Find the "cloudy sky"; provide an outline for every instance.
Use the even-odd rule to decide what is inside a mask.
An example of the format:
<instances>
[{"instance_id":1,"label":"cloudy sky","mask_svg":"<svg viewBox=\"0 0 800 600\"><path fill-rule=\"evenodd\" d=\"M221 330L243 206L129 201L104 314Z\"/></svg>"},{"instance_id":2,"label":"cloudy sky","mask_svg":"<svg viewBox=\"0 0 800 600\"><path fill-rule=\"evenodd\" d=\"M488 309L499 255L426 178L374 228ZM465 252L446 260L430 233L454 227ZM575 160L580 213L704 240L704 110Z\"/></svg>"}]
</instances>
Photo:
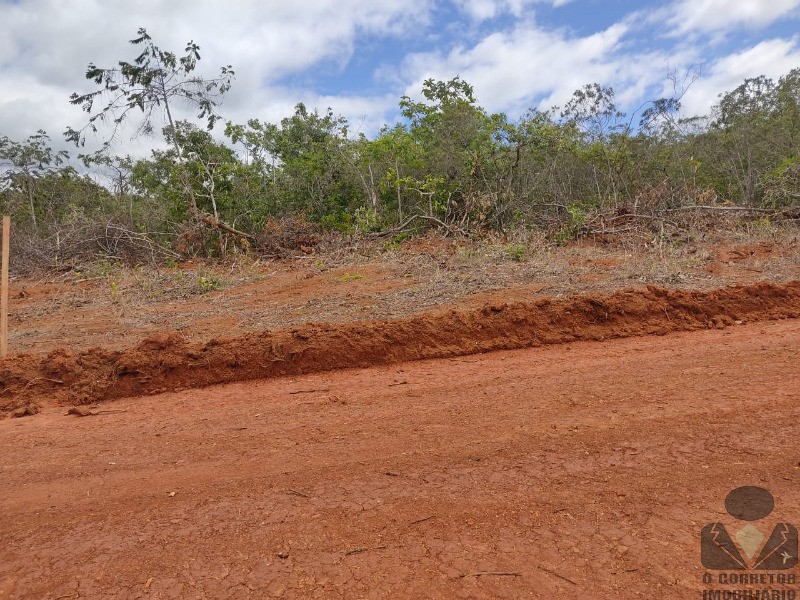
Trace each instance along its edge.
<instances>
[{"instance_id":1,"label":"cloudy sky","mask_svg":"<svg viewBox=\"0 0 800 600\"><path fill-rule=\"evenodd\" d=\"M705 113L721 92L735 88L744 78L763 74L776 78L800 65L800 0L293 0L137 0L0 0L0 133L21 141L41 127L58 140L67 125L81 126L86 115L66 101L71 92L92 90L83 75L88 62L107 67L136 56L128 41L144 26L160 46L180 53L190 39L201 45L200 71L213 76L221 65L232 64L237 78L221 109L225 119L241 122L253 117L274 122L291 113L298 100L322 110L329 106L349 119L353 130L374 134L382 124L396 122L400 95L417 95L425 78L449 79L459 75L474 86L479 102L490 111L505 111L514 119L531 107L545 108L564 103L575 89L590 81L613 86L622 107L628 110L673 91L668 75L702 71L704 77L694 82L684 98L685 113ZM144 153L153 140L125 144L124 152Z\"/></svg>"}]
</instances>

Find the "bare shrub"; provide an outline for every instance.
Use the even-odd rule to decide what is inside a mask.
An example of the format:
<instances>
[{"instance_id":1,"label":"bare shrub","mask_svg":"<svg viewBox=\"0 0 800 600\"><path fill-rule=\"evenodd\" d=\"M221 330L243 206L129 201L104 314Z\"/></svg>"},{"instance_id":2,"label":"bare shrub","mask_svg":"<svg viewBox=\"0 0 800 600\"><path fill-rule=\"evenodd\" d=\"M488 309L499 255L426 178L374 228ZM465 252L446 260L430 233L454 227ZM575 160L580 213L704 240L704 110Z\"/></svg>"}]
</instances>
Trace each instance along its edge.
<instances>
[{"instance_id":1,"label":"bare shrub","mask_svg":"<svg viewBox=\"0 0 800 600\"><path fill-rule=\"evenodd\" d=\"M258 250L270 256L279 257L285 257L300 252L310 254L320 242L322 236L320 227L310 222L302 215L291 215L278 219L270 218L256 240Z\"/></svg>"},{"instance_id":2,"label":"bare shrub","mask_svg":"<svg viewBox=\"0 0 800 600\"><path fill-rule=\"evenodd\" d=\"M47 271L68 271L76 268L80 265L102 259L111 259L129 265L148 263L158 263L177 256L174 252L158 243L146 234L136 231L117 221L111 220L103 222L78 221L52 226L46 230L25 228L14 231L11 238L14 272L20 274Z\"/></svg>"}]
</instances>

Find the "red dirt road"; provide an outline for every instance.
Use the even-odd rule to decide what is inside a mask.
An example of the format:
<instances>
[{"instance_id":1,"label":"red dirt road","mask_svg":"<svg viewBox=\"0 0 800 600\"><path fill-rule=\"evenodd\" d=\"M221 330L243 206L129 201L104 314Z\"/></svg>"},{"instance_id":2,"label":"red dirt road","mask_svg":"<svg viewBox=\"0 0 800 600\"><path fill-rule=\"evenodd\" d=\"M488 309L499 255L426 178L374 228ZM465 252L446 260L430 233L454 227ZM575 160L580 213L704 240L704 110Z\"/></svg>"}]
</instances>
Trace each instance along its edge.
<instances>
[{"instance_id":1,"label":"red dirt road","mask_svg":"<svg viewBox=\"0 0 800 600\"><path fill-rule=\"evenodd\" d=\"M567 344L226 385L105 403L84 419L65 415L66 408L49 406L32 418L0 420L0 598L614 598L701 598L700 529L708 522L729 522L722 501L738 485L761 485L776 498L775 519L800 524L800 320L795 319L684 333Z\"/></svg>"}]
</instances>

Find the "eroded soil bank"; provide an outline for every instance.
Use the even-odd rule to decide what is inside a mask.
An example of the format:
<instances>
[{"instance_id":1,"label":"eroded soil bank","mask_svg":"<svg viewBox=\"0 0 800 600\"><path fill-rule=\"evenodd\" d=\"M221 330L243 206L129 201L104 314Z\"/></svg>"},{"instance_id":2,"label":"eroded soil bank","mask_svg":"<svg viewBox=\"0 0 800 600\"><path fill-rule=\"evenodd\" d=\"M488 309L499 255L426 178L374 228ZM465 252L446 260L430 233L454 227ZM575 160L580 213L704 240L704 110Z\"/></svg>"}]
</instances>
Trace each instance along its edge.
<instances>
[{"instance_id":1,"label":"eroded soil bank","mask_svg":"<svg viewBox=\"0 0 800 600\"><path fill-rule=\"evenodd\" d=\"M37 412L39 406L54 403L75 405L218 384L357 367L366 367L422 359L444 358L504 349L515 349L582 340L597 340L729 326L748 322L800 317L800 280L785 284L760 283L708 291L680 291L651 286L603 295L571 295L560 299L543 298L528 302L492 303L472 310L440 309L405 319L333 324L309 324L286 330L269 331L203 343L189 342L175 332L154 335L128 350L92 349L75 353L61 348L44 355L17 355L0 362L0 414L20 416Z\"/></svg>"}]
</instances>

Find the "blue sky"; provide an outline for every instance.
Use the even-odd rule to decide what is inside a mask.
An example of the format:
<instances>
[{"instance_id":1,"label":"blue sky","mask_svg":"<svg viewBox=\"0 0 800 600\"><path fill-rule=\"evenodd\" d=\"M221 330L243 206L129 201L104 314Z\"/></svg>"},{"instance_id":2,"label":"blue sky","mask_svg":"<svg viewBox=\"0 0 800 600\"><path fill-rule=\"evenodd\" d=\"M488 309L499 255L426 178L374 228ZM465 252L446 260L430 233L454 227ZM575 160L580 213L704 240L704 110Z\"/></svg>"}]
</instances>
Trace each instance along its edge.
<instances>
[{"instance_id":1,"label":"blue sky","mask_svg":"<svg viewBox=\"0 0 800 600\"><path fill-rule=\"evenodd\" d=\"M224 4L210 0L141 0L135 3L101 0L0 0L0 133L21 140L42 127L56 140L67 125L80 126L86 116L66 101L71 92L92 89L82 76L89 61L105 67L134 56L127 42L143 25L162 47L180 51L190 38L202 46L201 68L211 75L223 64L233 64L238 76L222 108L223 117L240 123L252 117L275 122L289 114L297 101L323 110L329 106L349 119L353 130L373 134L384 124L398 120L397 102L402 94L417 95L425 78L450 79L458 74L474 86L479 102L490 111L503 111L515 119L531 107L542 108L563 104L577 87L593 82L614 87L621 108L626 110L673 91L667 75L702 71L703 77L694 82L684 97L685 115L707 113L720 93L735 88L744 78L763 74L776 78L800 66L800 0L451 0L445 1L421 0L230 0ZM120 152L145 153L153 141L122 141Z\"/></svg>"}]
</instances>

